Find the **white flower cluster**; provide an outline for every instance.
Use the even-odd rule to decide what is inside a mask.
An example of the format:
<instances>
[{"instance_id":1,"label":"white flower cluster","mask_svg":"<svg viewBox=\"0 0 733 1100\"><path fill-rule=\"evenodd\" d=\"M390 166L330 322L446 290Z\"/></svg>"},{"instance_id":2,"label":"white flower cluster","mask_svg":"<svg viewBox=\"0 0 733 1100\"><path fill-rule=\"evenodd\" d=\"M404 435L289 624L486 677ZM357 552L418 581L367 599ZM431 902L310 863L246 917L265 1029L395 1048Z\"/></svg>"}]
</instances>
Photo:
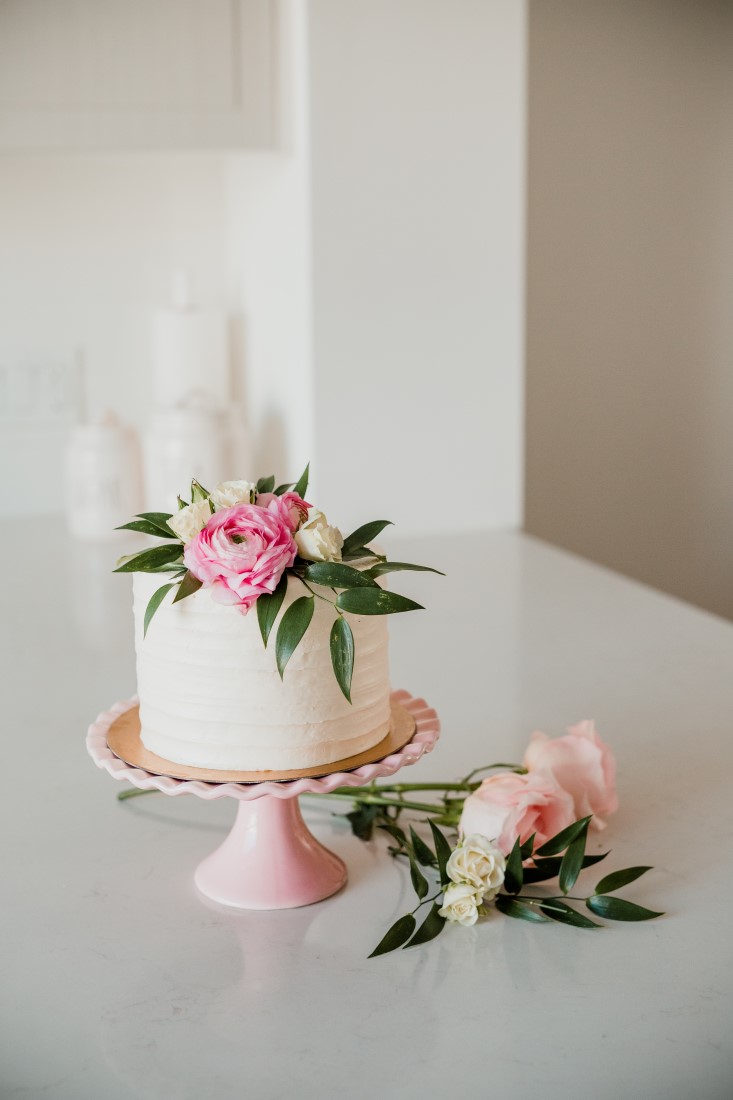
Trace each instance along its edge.
<instances>
[{"instance_id":1,"label":"white flower cluster","mask_svg":"<svg viewBox=\"0 0 733 1100\"><path fill-rule=\"evenodd\" d=\"M466 926L474 925L478 917L481 904L494 898L504 881L506 864L505 856L488 838L480 834L473 834L463 838L451 854L446 866L446 872L452 883L445 890L442 907L438 914L445 919Z\"/></svg>"}]
</instances>

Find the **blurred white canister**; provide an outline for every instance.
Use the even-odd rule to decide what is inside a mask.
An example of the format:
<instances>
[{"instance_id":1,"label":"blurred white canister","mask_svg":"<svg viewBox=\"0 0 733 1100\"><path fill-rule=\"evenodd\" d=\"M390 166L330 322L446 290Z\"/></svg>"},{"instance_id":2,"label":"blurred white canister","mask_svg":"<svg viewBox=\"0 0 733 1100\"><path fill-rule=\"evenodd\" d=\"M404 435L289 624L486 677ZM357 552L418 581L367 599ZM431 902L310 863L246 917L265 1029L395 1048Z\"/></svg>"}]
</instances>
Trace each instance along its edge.
<instances>
[{"instance_id":1,"label":"blurred white canister","mask_svg":"<svg viewBox=\"0 0 733 1100\"><path fill-rule=\"evenodd\" d=\"M192 477L208 488L230 477L229 434L225 414L195 403L191 398L187 405L176 408L158 410L153 415L143 443L143 459L146 509L152 511L168 510L176 511L178 494L188 500Z\"/></svg>"},{"instance_id":2,"label":"blurred white canister","mask_svg":"<svg viewBox=\"0 0 733 1100\"><path fill-rule=\"evenodd\" d=\"M230 359L228 318L224 312L197 306L192 302L189 280L185 272L177 272L174 278L173 307L156 311L152 323L152 367L153 403L155 407L168 408L184 403L192 393L205 393L212 407L225 409L230 401Z\"/></svg>"},{"instance_id":3,"label":"blurred white canister","mask_svg":"<svg viewBox=\"0 0 733 1100\"><path fill-rule=\"evenodd\" d=\"M68 528L76 538L95 541L114 538L116 527L128 521L141 509L142 503L139 451L136 434L132 428L121 425L113 414L107 414L101 422L74 426L71 430L65 454L65 511Z\"/></svg>"}]
</instances>

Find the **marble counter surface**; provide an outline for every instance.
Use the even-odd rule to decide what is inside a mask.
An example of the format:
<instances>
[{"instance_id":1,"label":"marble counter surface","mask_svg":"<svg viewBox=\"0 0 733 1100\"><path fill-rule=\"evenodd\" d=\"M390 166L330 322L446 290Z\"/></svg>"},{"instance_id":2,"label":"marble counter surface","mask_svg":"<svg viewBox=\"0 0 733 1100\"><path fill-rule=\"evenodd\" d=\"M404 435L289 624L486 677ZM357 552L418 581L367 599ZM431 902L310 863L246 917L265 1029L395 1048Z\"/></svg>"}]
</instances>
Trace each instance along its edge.
<instances>
[{"instance_id":1,"label":"marble counter surface","mask_svg":"<svg viewBox=\"0 0 733 1100\"><path fill-rule=\"evenodd\" d=\"M109 574L114 549L70 543L48 522L2 528L1 649L4 765L0 999L0 1096L62 1100L144 1098L408 1098L464 1095L512 1098L716 1100L733 1094L731 903L730 849L733 838L733 625L531 539L511 533L409 541L390 539L389 556L437 565L449 576L401 576L399 588L430 610L392 620L393 684L422 695L440 711L444 733L436 750L408 778L456 777L491 759L518 759L533 728L556 734L582 718L593 717L618 756L620 806L603 839L613 849L604 870L647 862L656 868L623 894L668 915L657 921L584 931L493 916L471 929L449 928L431 945L369 961L365 956L410 900L407 875L386 856L384 840L360 843L329 807L304 806L309 825L349 866L349 884L338 896L312 907L275 913L226 911L198 896L191 877L198 862L222 840L234 818L235 804L151 795L119 804L116 783L92 764L83 747L87 726L108 704L135 693L129 578Z\"/></svg>"}]
</instances>

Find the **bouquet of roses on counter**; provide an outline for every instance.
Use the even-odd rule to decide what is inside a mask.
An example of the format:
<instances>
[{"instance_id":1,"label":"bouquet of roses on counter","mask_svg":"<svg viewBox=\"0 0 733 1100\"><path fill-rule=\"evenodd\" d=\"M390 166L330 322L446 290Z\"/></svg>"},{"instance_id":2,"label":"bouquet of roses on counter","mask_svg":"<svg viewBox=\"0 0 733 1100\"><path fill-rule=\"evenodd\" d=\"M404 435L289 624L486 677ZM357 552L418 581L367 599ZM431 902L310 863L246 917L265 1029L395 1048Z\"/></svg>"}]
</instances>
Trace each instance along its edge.
<instances>
[{"instance_id":1,"label":"bouquet of roses on counter","mask_svg":"<svg viewBox=\"0 0 733 1100\"><path fill-rule=\"evenodd\" d=\"M583 869L603 861L609 853L585 854L589 830L604 830L606 817L618 808L614 756L589 720L570 728L565 736L552 738L535 731L520 765L496 764L476 769L458 783L401 783L341 789L313 797L353 799L355 806L347 815L356 836L368 841L376 827L389 835L391 856L407 859L417 905L393 924L369 957L429 942L451 924L470 926L494 909L507 916L533 922L556 922L584 929L600 927L591 915L618 921L644 921L662 914L613 895L652 868L636 865L604 875L589 894L571 894ZM414 802L414 793L443 792L436 802ZM558 893L536 885L558 879ZM415 916L425 906L430 906L419 927ZM420 822L429 826L430 838L419 835ZM495 773L480 781L474 778L484 770ZM452 844L443 829L458 831Z\"/></svg>"},{"instance_id":2,"label":"bouquet of roses on counter","mask_svg":"<svg viewBox=\"0 0 733 1100\"><path fill-rule=\"evenodd\" d=\"M274 475L256 481L225 481L210 492L193 479L190 503L178 496L178 513L144 512L118 529L139 532L160 539L164 543L118 560L116 572L164 573L169 578L151 595L144 618L144 634L168 592L175 588L174 604L207 586L213 599L246 614L254 605L265 648L291 581L302 586L306 593L294 600L283 615L276 633L275 656L280 678L313 618L315 597L332 605L335 616L330 636L331 663L337 682L349 703L355 654L353 633L343 612L361 615L383 615L423 609L418 603L378 585L379 576L405 570L440 572L429 567L391 561L368 546L391 521L378 520L362 525L345 538L337 528L329 524L324 514L305 500L310 472L308 465L297 482L275 486Z\"/></svg>"}]
</instances>

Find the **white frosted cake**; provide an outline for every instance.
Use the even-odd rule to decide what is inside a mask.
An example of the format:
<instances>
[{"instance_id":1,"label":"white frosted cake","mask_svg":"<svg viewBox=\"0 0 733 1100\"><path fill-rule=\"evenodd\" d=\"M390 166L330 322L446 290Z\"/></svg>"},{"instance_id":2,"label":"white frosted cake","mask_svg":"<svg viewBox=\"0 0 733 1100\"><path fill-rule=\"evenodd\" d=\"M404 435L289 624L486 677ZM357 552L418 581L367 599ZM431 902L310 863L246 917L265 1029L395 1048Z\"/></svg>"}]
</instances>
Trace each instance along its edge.
<instances>
[{"instance_id":1,"label":"white frosted cake","mask_svg":"<svg viewBox=\"0 0 733 1100\"><path fill-rule=\"evenodd\" d=\"M275 624L268 648L264 647L254 607L246 615L212 599L211 590L205 587L173 605L174 592L168 592L144 638L143 621L148 600L161 584L161 575L136 572L133 585L138 692L140 700L141 739L146 748L169 761L207 769L244 771L299 769L328 764L366 750L381 741L390 728L387 621L385 615L346 616L353 632L356 655L349 703L339 687L332 670L329 637L334 618L333 611L322 599L315 599L312 623L280 679L275 660ZM303 590L298 583L290 583L277 621ZM333 600L331 589L320 590Z\"/></svg>"}]
</instances>

